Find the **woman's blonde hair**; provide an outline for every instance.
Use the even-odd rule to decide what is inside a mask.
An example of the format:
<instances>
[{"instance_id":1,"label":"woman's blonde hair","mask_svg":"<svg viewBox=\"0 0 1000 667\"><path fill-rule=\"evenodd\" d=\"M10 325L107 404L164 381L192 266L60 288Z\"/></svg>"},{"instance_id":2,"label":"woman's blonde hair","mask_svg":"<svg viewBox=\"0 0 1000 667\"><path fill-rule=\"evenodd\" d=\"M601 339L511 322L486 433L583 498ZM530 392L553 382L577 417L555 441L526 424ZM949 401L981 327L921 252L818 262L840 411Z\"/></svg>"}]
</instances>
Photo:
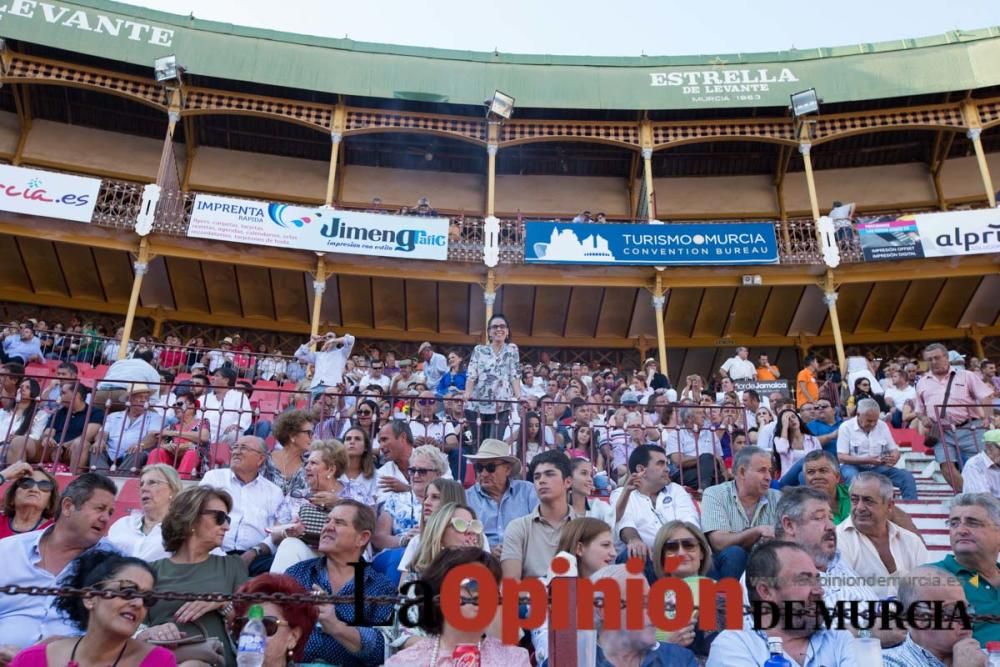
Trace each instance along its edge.
<instances>
[{"instance_id":1,"label":"woman's blonde hair","mask_svg":"<svg viewBox=\"0 0 1000 667\"><path fill-rule=\"evenodd\" d=\"M334 470L337 477L345 473L347 466L347 453L346 448L342 442L336 439L328 439L326 440L314 440L309 448L308 452L319 452L322 460L326 465Z\"/></svg>"},{"instance_id":2,"label":"woman's blonde hair","mask_svg":"<svg viewBox=\"0 0 1000 667\"><path fill-rule=\"evenodd\" d=\"M675 520L663 524L656 534L651 556L655 573L657 578L672 576L663 570L663 555L665 544L677 530L684 529L691 533L699 544L701 549L701 562L698 572L699 576L706 576L712 564L712 552L708 541L704 533L696 526L690 522Z\"/></svg>"},{"instance_id":3,"label":"woman's blonde hair","mask_svg":"<svg viewBox=\"0 0 1000 667\"><path fill-rule=\"evenodd\" d=\"M163 463L149 464L141 469L139 477L140 483L143 476L151 472L159 472L165 479L172 492L172 496L179 494L184 488L177 470L173 466Z\"/></svg>"},{"instance_id":4,"label":"woman's blonde hair","mask_svg":"<svg viewBox=\"0 0 1000 667\"><path fill-rule=\"evenodd\" d=\"M422 445L413 449L409 460L412 462L418 457L426 458L432 462L440 475L446 474L450 468L448 460L442 451L436 445Z\"/></svg>"},{"instance_id":5,"label":"woman's blonde hair","mask_svg":"<svg viewBox=\"0 0 1000 667\"><path fill-rule=\"evenodd\" d=\"M458 509L463 509L469 512L473 519L477 518L475 511L470 507L461 503L446 503L428 517L421 534L421 542L419 551L414 561L413 568L418 573L428 566L441 552L444 548L442 544L444 533ZM483 536L479 535L479 546L483 547Z\"/></svg>"}]
</instances>

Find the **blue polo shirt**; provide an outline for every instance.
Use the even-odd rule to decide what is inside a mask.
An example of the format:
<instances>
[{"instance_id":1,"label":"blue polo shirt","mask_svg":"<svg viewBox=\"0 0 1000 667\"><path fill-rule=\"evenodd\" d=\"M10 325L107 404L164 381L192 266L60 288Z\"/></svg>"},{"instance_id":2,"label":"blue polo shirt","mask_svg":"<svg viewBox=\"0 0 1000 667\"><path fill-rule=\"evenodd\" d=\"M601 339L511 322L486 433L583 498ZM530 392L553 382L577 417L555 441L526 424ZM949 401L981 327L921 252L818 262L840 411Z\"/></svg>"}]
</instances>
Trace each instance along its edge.
<instances>
[{"instance_id":1,"label":"blue polo shirt","mask_svg":"<svg viewBox=\"0 0 1000 667\"><path fill-rule=\"evenodd\" d=\"M53 438L58 443L65 443L81 436L87 424L102 424L104 417L103 410L86 405L83 409L69 415L69 422L64 435L63 430L66 423L68 409L64 405L49 419L48 427L54 429Z\"/></svg>"},{"instance_id":2,"label":"blue polo shirt","mask_svg":"<svg viewBox=\"0 0 1000 667\"><path fill-rule=\"evenodd\" d=\"M498 504L493 498L483 491L478 483L466 490L467 504L474 509L478 518L482 523L490 544L503 544L505 527L513 520L527 515L539 505L539 499L532 483L524 480L510 479L508 488Z\"/></svg>"},{"instance_id":3,"label":"blue polo shirt","mask_svg":"<svg viewBox=\"0 0 1000 667\"><path fill-rule=\"evenodd\" d=\"M838 431L842 423L839 419L833 424L829 424L820 420L813 420L806 425L810 433L818 437L827 435ZM836 438L822 446L824 450L836 456L837 455L836 442Z\"/></svg>"}]
</instances>

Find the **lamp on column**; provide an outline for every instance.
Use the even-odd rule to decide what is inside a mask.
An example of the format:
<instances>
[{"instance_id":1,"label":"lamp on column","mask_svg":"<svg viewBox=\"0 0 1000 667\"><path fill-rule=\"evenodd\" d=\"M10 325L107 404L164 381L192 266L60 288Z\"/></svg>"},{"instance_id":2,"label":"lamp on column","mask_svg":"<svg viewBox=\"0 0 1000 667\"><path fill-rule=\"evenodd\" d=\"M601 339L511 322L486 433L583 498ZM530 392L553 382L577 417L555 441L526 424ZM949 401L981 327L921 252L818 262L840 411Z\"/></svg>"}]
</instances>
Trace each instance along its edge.
<instances>
[{"instance_id":1,"label":"lamp on column","mask_svg":"<svg viewBox=\"0 0 1000 667\"><path fill-rule=\"evenodd\" d=\"M818 97L815 87L789 95L791 104L790 108L793 116L797 120L802 116L819 113L819 105L821 101Z\"/></svg>"},{"instance_id":2,"label":"lamp on column","mask_svg":"<svg viewBox=\"0 0 1000 667\"><path fill-rule=\"evenodd\" d=\"M484 104L487 108L486 115L487 119L498 119L501 121L510 119L514 108L515 98L502 92L497 89L491 99L484 100Z\"/></svg>"}]
</instances>

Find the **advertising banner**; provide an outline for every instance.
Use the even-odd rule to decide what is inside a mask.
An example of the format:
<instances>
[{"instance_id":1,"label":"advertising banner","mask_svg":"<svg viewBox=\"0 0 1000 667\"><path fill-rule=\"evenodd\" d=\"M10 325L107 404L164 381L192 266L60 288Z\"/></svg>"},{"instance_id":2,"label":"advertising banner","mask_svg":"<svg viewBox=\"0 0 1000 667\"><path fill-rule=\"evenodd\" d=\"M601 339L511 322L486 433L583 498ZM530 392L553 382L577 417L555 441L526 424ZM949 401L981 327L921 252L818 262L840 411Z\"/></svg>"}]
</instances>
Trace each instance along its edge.
<instances>
[{"instance_id":1,"label":"advertising banner","mask_svg":"<svg viewBox=\"0 0 1000 667\"><path fill-rule=\"evenodd\" d=\"M865 261L875 261L920 258L924 257L922 245L916 222L912 217L897 219L891 216L865 221L856 225Z\"/></svg>"},{"instance_id":2,"label":"advertising banner","mask_svg":"<svg viewBox=\"0 0 1000 667\"><path fill-rule=\"evenodd\" d=\"M6 165L0 165L0 210L87 223L91 221L101 183L98 179Z\"/></svg>"},{"instance_id":3,"label":"advertising banner","mask_svg":"<svg viewBox=\"0 0 1000 667\"><path fill-rule=\"evenodd\" d=\"M730 265L773 264L779 262L774 223L719 223L713 224L691 223L638 224L565 223L530 221L525 223L525 263L601 264L606 265Z\"/></svg>"},{"instance_id":4,"label":"advertising banner","mask_svg":"<svg viewBox=\"0 0 1000 667\"><path fill-rule=\"evenodd\" d=\"M751 389L756 391L762 398L766 398L771 394L775 392L781 393L785 397L790 397L790 382L786 379L781 379L777 380L766 381L756 380L742 380L733 382L738 392L742 392Z\"/></svg>"},{"instance_id":5,"label":"advertising banner","mask_svg":"<svg viewBox=\"0 0 1000 667\"><path fill-rule=\"evenodd\" d=\"M198 195L194 202L188 233L190 237L281 248L409 259L446 260L448 243L448 218L388 215L272 203L208 195Z\"/></svg>"},{"instance_id":6,"label":"advertising banner","mask_svg":"<svg viewBox=\"0 0 1000 667\"><path fill-rule=\"evenodd\" d=\"M1000 253L1000 208L963 211L918 214L897 218L887 216L859 222L857 229L865 261L871 261Z\"/></svg>"}]
</instances>

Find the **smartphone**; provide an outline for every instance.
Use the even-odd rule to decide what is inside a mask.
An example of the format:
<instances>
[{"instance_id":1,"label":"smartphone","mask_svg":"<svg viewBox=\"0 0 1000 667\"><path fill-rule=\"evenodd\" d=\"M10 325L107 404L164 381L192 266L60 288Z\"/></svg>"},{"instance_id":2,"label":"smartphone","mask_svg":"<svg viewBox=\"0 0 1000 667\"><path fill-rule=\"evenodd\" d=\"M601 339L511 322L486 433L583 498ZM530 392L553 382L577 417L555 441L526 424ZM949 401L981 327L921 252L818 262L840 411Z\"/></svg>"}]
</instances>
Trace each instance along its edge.
<instances>
[{"instance_id":1,"label":"smartphone","mask_svg":"<svg viewBox=\"0 0 1000 667\"><path fill-rule=\"evenodd\" d=\"M206 640L203 634L195 634L193 635L186 636L178 640L169 640L149 639L143 640L148 644L164 646L180 646L198 643Z\"/></svg>"}]
</instances>

